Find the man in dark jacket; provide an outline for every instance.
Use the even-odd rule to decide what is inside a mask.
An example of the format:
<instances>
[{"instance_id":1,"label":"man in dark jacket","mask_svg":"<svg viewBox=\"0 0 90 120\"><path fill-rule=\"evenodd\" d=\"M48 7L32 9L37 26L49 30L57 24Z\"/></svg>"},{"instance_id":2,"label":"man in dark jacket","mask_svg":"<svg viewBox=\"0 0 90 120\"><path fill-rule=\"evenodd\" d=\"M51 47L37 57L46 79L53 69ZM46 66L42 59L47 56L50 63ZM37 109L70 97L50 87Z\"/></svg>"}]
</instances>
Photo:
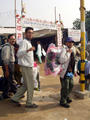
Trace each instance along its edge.
<instances>
[{"instance_id":1,"label":"man in dark jacket","mask_svg":"<svg viewBox=\"0 0 90 120\"><path fill-rule=\"evenodd\" d=\"M69 96L72 90L73 86L73 78L74 74L75 60L75 56L72 48L73 46L73 42L72 38L67 38L66 43L66 47L63 48L66 49L65 55L63 55L63 59L65 56L68 56L67 62L65 64L66 66L64 72L63 73L65 74L61 74L60 78L61 84L61 95L60 104L62 107L69 108L70 107L69 103L73 102L72 101L70 98L70 96Z\"/></svg>"},{"instance_id":2,"label":"man in dark jacket","mask_svg":"<svg viewBox=\"0 0 90 120\"><path fill-rule=\"evenodd\" d=\"M15 59L14 46L13 46L15 43L15 36L12 34L8 36L8 41L7 45L5 45L2 49L2 54L1 52L2 56L1 54L2 59L3 67L2 65L5 80L4 83L4 88L2 96L3 99L9 98L9 91L13 92L15 95L16 91L16 85L14 81L15 80L14 77L14 67Z\"/></svg>"}]
</instances>

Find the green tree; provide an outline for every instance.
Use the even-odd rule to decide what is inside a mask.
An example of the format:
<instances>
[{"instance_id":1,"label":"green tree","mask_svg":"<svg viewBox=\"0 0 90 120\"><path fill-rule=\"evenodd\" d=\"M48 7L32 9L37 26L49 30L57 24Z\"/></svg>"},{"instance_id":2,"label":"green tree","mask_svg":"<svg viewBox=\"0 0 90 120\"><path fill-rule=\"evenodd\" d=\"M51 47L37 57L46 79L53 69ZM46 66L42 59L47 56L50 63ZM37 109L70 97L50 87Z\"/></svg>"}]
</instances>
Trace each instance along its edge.
<instances>
[{"instance_id":1,"label":"green tree","mask_svg":"<svg viewBox=\"0 0 90 120\"><path fill-rule=\"evenodd\" d=\"M86 21L85 26L86 24L86 30L88 34L88 39L90 42L90 11L86 11ZM80 29L80 19L77 18L73 23L73 29Z\"/></svg>"}]
</instances>

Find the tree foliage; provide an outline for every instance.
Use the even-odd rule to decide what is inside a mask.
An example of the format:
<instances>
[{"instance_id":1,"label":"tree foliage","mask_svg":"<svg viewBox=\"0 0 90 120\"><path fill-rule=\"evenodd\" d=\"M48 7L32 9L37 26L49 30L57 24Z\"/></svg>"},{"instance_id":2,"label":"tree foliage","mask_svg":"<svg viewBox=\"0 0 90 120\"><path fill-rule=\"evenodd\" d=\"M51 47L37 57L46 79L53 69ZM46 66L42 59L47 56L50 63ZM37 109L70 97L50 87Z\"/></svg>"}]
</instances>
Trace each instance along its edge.
<instances>
[{"instance_id":1,"label":"tree foliage","mask_svg":"<svg viewBox=\"0 0 90 120\"><path fill-rule=\"evenodd\" d=\"M88 39L90 42L90 11L86 11L86 21L85 26L86 24L86 30L88 34ZM80 19L77 18L73 23L73 29L80 29Z\"/></svg>"}]
</instances>

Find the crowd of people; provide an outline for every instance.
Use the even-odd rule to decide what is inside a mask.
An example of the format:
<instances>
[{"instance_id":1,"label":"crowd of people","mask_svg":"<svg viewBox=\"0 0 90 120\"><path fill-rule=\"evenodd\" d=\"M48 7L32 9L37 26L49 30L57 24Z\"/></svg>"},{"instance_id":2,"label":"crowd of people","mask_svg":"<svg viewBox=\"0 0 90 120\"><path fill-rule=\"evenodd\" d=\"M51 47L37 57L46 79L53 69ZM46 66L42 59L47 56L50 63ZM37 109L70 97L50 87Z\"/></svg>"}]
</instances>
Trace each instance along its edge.
<instances>
[{"instance_id":1,"label":"crowd of people","mask_svg":"<svg viewBox=\"0 0 90 120\"><path fill-rule=\"evenodd\" d=\"M2 95L1 95L0 99L5 99L10 98L12 103L17 105L20 106L21 106L20 102L19 102L22 97L24 97L24 94L27 90L27 94L26 107L29 108L36 108L39 106L33 103L33 99L34 89L37 89L37 87L40 91L40 89L39 70L38 70L34 68L38 66L37 64L34 60L34 54L35 48L36 47L32 46L31 42L33 35L33 28L29 27L28 26L25 30L25 39L20 42L19 45L17 44L16 43L15 35L11 34L8 37L8 42L5 43L2 47L1 57L2 59L2 66L4 77L4 87L2 91ZM60 92L61 96L60 101L60 106L67 108L69 108L72 101L72 100L70 97L70 93L72 92L73 86L73 78L76 73L79 70L76 70L76 61L77 55L80 56L80 52L74 45L74 41L72 38L68 37L65 42L65 45L62 46L61 52L59 58L59 63L62 64L63 68L63 69L60 73L61 90ZM37 43L37 50L36 54L38 58L40 65L42 62L42 58L41 60L42 52L44 56L48 56L47 55L44 49L42 49L39 40ZM88 74L90 74L90 71L88 71ZM13 93L13 96L10 94ZM34 74L35 72L36 70L36 74ZM90 75L87 76L90 77ZM80 73L80 68L79 71ZM37 78L38 80L35 79ZM89 65L89 62L88 63Z\"/></svg>"}]
</instances>

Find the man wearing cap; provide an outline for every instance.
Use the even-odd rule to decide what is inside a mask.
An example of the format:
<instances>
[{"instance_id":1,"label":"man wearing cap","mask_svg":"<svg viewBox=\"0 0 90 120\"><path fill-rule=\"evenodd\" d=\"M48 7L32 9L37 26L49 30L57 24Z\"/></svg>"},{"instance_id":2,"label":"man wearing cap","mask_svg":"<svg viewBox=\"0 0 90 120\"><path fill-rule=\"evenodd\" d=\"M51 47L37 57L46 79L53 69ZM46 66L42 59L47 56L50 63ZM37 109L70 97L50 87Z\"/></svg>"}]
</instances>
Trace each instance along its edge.
<instances>
[{"instance_id":1,"label":"man wearing cap","mask_svg":"<svg viewBox=\"0 0 90 120\"><path fill-rule=\"evenodd\" d=\"M70 96L69 96L72 90L73 86L73 78L74 74L75 60L73 49L73 42L72 38L68 37L65 42L66 46L64 47L63 47L61 56L60 57L60 63L62 64L63 68L63 70L60 75L61 87L61 95L60 104L62 107L69 108L70 107L69 103L73 102L72 101L70 98Z\"/></svg>"}]
</instances>

